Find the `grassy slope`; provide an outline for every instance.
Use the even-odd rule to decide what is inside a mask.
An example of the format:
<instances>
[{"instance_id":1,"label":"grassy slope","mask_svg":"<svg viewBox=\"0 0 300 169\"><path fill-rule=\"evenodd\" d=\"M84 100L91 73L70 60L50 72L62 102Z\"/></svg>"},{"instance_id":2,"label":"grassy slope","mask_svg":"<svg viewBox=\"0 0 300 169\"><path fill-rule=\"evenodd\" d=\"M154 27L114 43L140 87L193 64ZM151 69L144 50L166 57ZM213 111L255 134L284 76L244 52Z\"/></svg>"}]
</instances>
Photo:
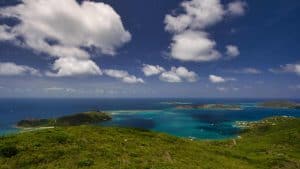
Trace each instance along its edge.
<instances>
[{"instance_id":1,"label":"grassy slope","mask_svg":"<svg viewBox=\"0 0 300 169\"><path fill-rule=\"evenodd\" d=\"M276 125L257 125L247 132L243 134L241 139L237 139L235 146L232 140L222 141L193 141L163 134L133 129L116 128L85 126L59 128L30 132L14 135L13 136L0 138L0 149L2 152L2 156L0 155L0 169L23 168L92 168L103 169L110 168L114 169L118 168L139 169L146 168L165 169L170 168L191 169L195 168L224 169L273 168L300 168L300 119L273 119L271 123L276 123ZM5 156L15 155L11 157L5 157ZM10 153L5 153L8 149Z\"/></svg>"}]
</instances>

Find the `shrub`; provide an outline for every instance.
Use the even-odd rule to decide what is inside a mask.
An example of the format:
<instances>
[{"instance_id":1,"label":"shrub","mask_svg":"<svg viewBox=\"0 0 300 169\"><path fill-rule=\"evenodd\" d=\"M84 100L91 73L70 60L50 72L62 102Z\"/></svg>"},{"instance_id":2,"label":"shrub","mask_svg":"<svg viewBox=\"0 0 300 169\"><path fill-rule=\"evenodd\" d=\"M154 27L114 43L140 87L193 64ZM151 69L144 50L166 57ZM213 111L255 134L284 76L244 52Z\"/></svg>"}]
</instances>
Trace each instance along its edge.
<instances>
[{"instance_id":1,"label":"shrub","mask_svg":"<svg viewBox=\"0 0 300 169\"><path fill-rule=\"evenodd\" d=\"M6 157L9 158L14 156L17 155L18 151L19 152L17 148L16 147L16 146L11 145L8 145L0 147L0 156Z\"/></svg>"},{"instance_id":2,"label":"shrub","mask_svg":"<svg viewBox=\"0 0 300 169\"><path fill-rule=\"evenodd\" d=\"M81 167L88 167L93 165L94 163L95 162L91 159L83 159L85 160L81 160L78 162L78 166Z\"/></svg>"}]
</instances>

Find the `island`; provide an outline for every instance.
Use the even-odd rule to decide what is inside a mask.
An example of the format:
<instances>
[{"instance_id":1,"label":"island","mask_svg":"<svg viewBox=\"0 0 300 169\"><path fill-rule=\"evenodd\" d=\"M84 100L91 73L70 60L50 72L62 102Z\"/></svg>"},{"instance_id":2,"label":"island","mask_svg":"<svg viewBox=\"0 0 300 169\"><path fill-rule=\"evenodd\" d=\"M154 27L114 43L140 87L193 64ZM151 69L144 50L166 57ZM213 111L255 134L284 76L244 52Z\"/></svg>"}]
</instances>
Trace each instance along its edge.
<instances>
[{"instance_id":1,"label":"island","mask_svg":"<svg viewBox=\"0 0 300 169\"><path fill-rule=\"evenodd\" d=\"M203 104L199 105L178 105L174 108L177 109L200 109L217 110L242 110L242 109L239 105L229 104Z\"/></svg>"},{"instance_id":2,"label":"island","mask_svg":"<svg viewBox=\"0 0 300 169\"><path fill-rule=\"evenodd\" d=\"M29 128L40 127L59 126L73 126L87 124L92 124L110 120L113 119L108 114L104 112L93 111L91 112L87 112L64 116L58 118L42 119L32 119L22 120L18 122L16 126L20 128Z\"/></svg>"},{"instance_id":3,"label":"island","mask_svg":"<svg viewBox=\"0 0 300 169\"><path fill-rule=\"evenodd\" d=\"M201 105L198 105L197 108L200 109L206 109L221 110L241 110L241 107L239 105L229 104L205 104Z\"/></svg>"},{"instance_id":4,"label":"island","mask_svg":"<svg viewBox=\"0 0 300 169\"><path fill-rule=\"evenodd\" d=\"M276 101L269 101L263 102L258 104L258 107L269 108L279 108L294 109L300 109L300 104L295 102L283 100L280 100Z\"/></svg>"},{"instance_id":5,"label":"island","mask_svg":"<svg viewBox=\"0 0 300 169\"><path fill-rule=\"evenodd\" d=\"M196 107L193 105L178 105L174 108L177 109L193 109Z\"/></svg>"},{"instance_id":6,"label":"island","mask_svg":"<svg viewBox=\"0 0 300 169\"><path fill-rule=\"evenodd\" d=\"M160 133L137 129L113 127L107 127L88 125L61 127L22 133L0 137L0 169L23 168L63 168L67 169L80 168L99 168L103 169L114 168L122 169L131 168L174 168L178 169L191 168L215 168L238 169L253 169L257 168L264 169L278 168L295 169L300 167L300 119L288 117L274 117L251 123L245 123L246 127L236 138L214 141L193 140L188 138L181 138Z\"/></svg>"}]
</instances>

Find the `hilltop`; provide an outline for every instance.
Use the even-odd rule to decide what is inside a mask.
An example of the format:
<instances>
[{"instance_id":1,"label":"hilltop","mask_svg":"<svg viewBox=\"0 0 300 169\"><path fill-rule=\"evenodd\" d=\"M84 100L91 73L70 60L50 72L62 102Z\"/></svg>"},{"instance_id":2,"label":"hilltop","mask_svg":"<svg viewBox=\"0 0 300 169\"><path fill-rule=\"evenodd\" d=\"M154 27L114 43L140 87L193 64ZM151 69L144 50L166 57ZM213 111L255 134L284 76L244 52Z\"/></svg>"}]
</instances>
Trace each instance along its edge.
<instances>
[{"instance_id":1,"label":"hilltop","mask_svg":"<svg viewBox=\"0 0 300 169\"><path fill-rule=\"evenodd\" d=\"M281 168L300 168L300 119L278 117L263 120L252 125L248 125L244 131L238 138L220 141L214 141L192 140L144 130L125 128L119 128L91 126L56 127L52 129L48 129L17 134L0 138L0 169L23 168L64 168L68 169L81 168L100 168L104 169L109 168L133 169L152 168L171 168L183 169L204 168L230 169Z\"/></svg>"}]
</instances>

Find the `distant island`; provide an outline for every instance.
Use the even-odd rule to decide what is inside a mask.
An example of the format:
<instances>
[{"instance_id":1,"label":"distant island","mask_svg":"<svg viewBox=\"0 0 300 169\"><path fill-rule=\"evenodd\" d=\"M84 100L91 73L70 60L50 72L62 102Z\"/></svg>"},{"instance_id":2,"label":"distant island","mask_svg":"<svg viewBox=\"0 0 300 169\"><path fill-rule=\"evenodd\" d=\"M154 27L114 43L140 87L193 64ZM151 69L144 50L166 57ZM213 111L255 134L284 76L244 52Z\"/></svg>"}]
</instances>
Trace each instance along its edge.
<instances>
[{"instance_id":1,"label":"distant island","mask_svg":"<svg viewBox=\"0 0 300 169\"><path fill-rule=\"evenodd\" d=\"M300 104L295 102L283 100L279 101L269 101L261 103L258 104L258 107L269 108L281 108L296 109L300 109Z\"/></svg>"},{"instance_id":2,"label":"distant island","mask_svg":"<svg viewBox=\"0 0 300 169\"><path fill-rule=\"evenodd\" d=\"M53 118L47 119L30 119L22 120L17 123L17 127L22 128L42 127L57 126L73 126L87 124L92 124L110 120L112 119L107 113L101 112L96 112L92 111L94 112L89 112L79 113L71 115L64 116L57 118L51 119Z\"/></svg>"},{"instance_id":3,"label":"distant island","mask_svg":"<svg viewBox=\"0 0 300 169\"><path fill-rule=\"evenodd\" d=\"M199 105L179 105L174 108L179 109L201 109L218 110L242 110L242 109L239 105L229 104L203 104Z\"/></svg>"}]
</instances>

